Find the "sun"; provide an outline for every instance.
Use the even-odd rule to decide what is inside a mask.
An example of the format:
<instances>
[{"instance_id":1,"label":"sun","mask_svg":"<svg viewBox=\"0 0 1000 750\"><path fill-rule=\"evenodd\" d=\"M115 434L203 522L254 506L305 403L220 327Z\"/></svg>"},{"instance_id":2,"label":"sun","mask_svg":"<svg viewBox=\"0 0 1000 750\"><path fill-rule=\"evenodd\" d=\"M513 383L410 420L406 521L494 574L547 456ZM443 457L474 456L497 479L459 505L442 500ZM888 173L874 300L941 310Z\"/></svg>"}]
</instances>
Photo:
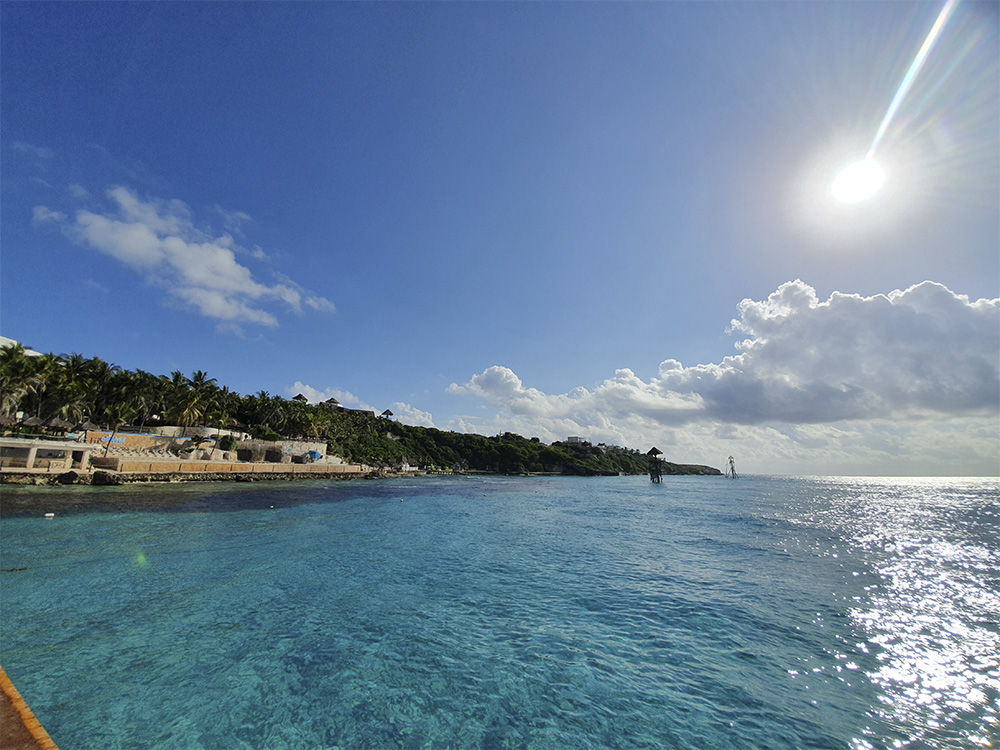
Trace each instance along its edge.
<instances>
[{"instance_id":1,"label":"sun","mask_svg":"<svg viewBox=\"0 0 1000 750\"><path fill-rule=\"evenodd\" d=\"M833 182L831 188L834 198L843 203L853 204L862 202L871 198L878 192L885 182L885 173L879 165L869 158L865 158L846 167L839 172Z\"/></svg>"}]
</instances>

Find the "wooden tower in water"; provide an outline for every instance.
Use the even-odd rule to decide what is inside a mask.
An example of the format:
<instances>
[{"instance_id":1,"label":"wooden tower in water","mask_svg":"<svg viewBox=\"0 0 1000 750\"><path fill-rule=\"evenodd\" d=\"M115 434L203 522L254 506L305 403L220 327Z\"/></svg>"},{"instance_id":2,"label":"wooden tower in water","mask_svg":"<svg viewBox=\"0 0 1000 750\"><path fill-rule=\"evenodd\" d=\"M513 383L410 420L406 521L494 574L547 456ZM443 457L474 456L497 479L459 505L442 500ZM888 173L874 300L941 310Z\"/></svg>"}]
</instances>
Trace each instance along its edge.
<instances>
[{"instance_id":1,"label":"wooden tower in water","mask_svg":"<svg viewBox=\"0 0 1000 750\"><path fill-rule=\"evenodd\" d=\"M660 483L662 478L662 462L659 457L663 453L653 446L650 451L646 454L649 458L649 470L651 482Z\"/></svg>"}]
</instances>

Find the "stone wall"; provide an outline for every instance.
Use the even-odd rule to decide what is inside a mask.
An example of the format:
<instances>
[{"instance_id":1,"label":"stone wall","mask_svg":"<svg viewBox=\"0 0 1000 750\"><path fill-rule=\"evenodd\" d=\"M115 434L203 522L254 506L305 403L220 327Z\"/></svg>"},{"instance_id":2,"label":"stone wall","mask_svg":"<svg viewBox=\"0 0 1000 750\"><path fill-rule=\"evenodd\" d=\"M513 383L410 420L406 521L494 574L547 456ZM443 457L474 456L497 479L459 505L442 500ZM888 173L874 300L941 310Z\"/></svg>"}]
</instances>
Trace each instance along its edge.
<instances>
[{"instance_id":1,"label":"stone wall","mask_svg":"<svg viewBox=\"0 0 1000 750\"><path fill-rule=\"evenodd\" d=\"M326 458L326 444L322 442L285 440L284 441L245 440L238 443L236 447L237 454L242 461L278 463L291 463L295 457L300 457L312 450Z\"/></svg>"},{"instance_id":2,"label":"stone wall","mask_svg":"<svg viewBox=\"0 0 1000 750\"><path fill-rule=\"evenodd\" d=\"M130 474L182 474L201 473L224 474L290 474L297 475L352 474L367 474L368 468L359 464L275 464L205 461L180 460L176 461L148 460L130 458L126 459L108 456L92 458L93 467Z\"/></svg>"}]
</instances>

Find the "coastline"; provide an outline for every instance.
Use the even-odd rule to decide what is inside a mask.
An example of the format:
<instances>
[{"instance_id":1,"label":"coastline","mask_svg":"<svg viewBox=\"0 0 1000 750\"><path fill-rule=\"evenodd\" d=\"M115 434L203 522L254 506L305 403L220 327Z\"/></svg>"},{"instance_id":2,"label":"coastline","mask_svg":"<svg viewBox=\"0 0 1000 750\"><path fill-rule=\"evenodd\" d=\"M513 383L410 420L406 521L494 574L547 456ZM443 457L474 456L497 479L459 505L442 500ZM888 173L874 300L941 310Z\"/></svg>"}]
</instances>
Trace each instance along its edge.
<instances>
[{"instance_id":1,"label":"coastline","mask_svg":"<svg viewBox=\"0 0 1000 750\"><path fill-rule=\"evenodd\" d=\"M184 462L176 468L115 471L109 469L73 470L57 472L40 469L16 469L4 468L0 473L0 485L59 486L76 485L115 486L129 484L236 481L241 482L317 479L334 479L343 480L415 475L416 472L387 472L360 465L249 464L221 464L213 466L208 462Z\"/></svg>"},{"instance_id":2,"label":"coastline","mask_svg":"<svg viewBox=\"0 0 1000 750\"><path fill-rule=\"evenodd\" d=\"M222 470L187 466L180 470L158 471L116 471L105 469L82 470L76 469L64 472L53 472L42 469L29 470L4 468L0 473L0 485L25 486L110 486L204 482L254 482L320 480L367 480L432 476L528 476L532 477L595 476L623 476L619 474L586 475L557 472L530 472L511 474L472 470L467 471L417 470L402 471L382 468L377 469L362 465L335 466L274 464L247 464L238 469L226 468Z\"/></svg>"}]
</instances>

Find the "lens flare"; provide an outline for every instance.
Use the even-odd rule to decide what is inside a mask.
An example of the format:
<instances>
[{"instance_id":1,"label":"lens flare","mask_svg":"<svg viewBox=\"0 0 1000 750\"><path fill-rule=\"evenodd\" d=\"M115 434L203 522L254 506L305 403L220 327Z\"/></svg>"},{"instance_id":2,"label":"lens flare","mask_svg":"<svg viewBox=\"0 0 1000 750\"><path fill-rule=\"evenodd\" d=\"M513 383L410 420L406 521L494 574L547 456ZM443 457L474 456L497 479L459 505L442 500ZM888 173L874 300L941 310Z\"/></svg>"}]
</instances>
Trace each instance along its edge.
<instances>
[{"instance_id":1,"label":"lens flare","mask_svg":"<svg viewBox=\"0 0 1000 750\"><path fill-rule=\"evenodd\" d=\"M881 188L885 181L885 172L874 160L875 154L895 115L908 94L927 57L952 13L959 0L946 0L933 25L899 85L879 126L865 158L846 167L837 174L831 187L834 198L841 203L856 204L872 198Z\"/></svg>"},{"instance_id":2,"label":"lens flare","mask_svg":"<svg viewBox=\"0 0 1000 750\"><path fill-rule=\"evenodd\" d=\"M921 47L903 78L877 131L867 155L868 160L873 157L894 116L908 93L916 76L922 67L930 51L959 0L947 0Z\"/></svg>"},{"instance_id":3,"label":"lens flare","mask_svg":"<svg viewBox=\"0 0 1000 750\"><path fill-rule=\"evenodd\" d=\"M831 187L834 198L843 203L858 203L869 199L877 193L884 183L885 177L883 169L872 160L866 158L843 169L835 178Z\"/></svg>"}]
</instances>

